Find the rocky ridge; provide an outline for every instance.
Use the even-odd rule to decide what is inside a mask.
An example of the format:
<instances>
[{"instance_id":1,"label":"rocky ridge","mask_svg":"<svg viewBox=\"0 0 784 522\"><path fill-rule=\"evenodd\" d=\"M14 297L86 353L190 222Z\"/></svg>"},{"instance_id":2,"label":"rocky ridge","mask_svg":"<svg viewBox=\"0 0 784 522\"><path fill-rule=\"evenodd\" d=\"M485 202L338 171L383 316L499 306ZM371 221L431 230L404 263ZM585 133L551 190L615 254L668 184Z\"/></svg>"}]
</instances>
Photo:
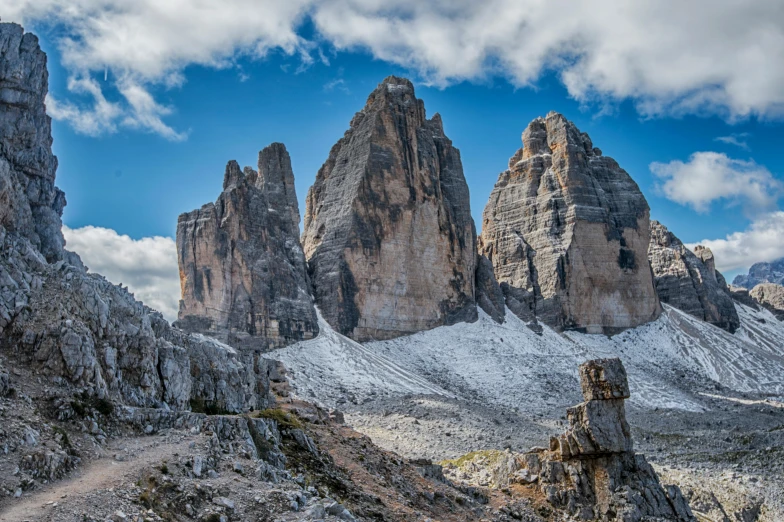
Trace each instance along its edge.
<instances>
[{"instance_id":1,"label":"rocky ridge","mask_svg":"<svg viewBox=\"0 0 784 522\"><path fill-rule=\"evenodd\" d=\"M177 248L182 290L177 326L187 331L202 333L244 350L265 351L314 337L318 332L317 318L311 295L305 260L299 241L299 213L290 158L284 144L274 143L259 152L258 172L246 166L242 171L236 161L229 161L224 176L223 191L216 201L179 217L177 229Z\"/></svg>"},{"instance_id":2,"label":"rocky ridge","mask_svg":"<svg viewBox=\"0 0 784 522\"><path fill-rule=\"evenodd\" d=\"M749 296L762 306L767 309L780 320L784 320L784 287L778 284L768 283L762 283L757 285L749 292Z\"/></svg>"},{"instance_id":3,"label":"rocky ridge","mask_svg":"<svg viewBox=\"0 0 784 522\"><path fill-rule=\"evenodd\" d=\"M353 117L349 129L333 148L308 193L304 223L303 246L308 262L316 302L328 323L338 331L360 341L391 338L461 321L476 320L475 294L476 234L470 211L469 196L458 151L444 133L441 118L438 114L427 120L423 102L415 96L414 87L409 80L389 76L371 93L364 108Z\"/></svg>"},{"instance_id":4,"label":"rocky ridge","mask_svg":"<svg viewBox=\"0 0 784 522\"><path fill-rule=\"evenodd\" d=\"M733 285L746 288L750 290L759 284L764 283L772 283L782 285L784 284L784 257L770 262L764 262L756 263L751 266L747 275L737 275L733 281Z\"/></svg>"},{"instance_id":5,"label":"rocky ridge","mask_svg":"<svg viewBox=\"0 0 784 522\"><path fill-rule=\"evenodd\" d=\"M712 252L708 248L699 246L692 252L671 232L662 224L654 220L651 224L651 237L648 255L653 273L656 290L662 303L669 304L696 317L733 333L739 328L740 321L727 284L721 273L716 270Z\"/></svg>"},{"instance_id":6,"label":"rocky ridge","mask_svg":"<svg viewBox=\"0 0 784 522\"><path fill-rule=\"evenodd\" d=\"M636 183L614 160L602 155L589 138L561 115L552 112L545 118L536 118L522 134L523 146L509 161L509 169L500 175L484 211L479 250L492 262L496 278L504 292L508 307L523 320L531 321L537 318L554 327L583 330L590 333L613 332L655 320L662 313L647 260L649 237L649 208Z\"/></svg>"}]
</instances>

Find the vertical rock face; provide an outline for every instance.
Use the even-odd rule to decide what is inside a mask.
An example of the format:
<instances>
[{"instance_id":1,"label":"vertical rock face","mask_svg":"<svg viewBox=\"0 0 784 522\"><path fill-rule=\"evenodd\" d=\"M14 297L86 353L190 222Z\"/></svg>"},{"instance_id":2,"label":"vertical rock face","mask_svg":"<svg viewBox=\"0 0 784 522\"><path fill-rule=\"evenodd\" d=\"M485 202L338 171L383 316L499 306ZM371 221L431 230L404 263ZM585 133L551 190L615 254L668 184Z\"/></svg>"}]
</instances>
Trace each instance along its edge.
<instances>
[{"instance_id":1,"label":"vertical rock face","mask_svg":"<svg viewBox=\"0 0 784 522\"><path fill-rule=\"evenodd\" d=\"M649 206L635 182L613 159L604 156L592 144L590 138L559 114L551 112L547 117L534 120L522 134L523 146L509 161L509 169L500 175L484 211L480 251L492 261L496 277L506 295L509 308L526 321L535 316L554 327L581 329L591 333L610 332L639 325L656 319L661 312L647 258L649 238Z\"/></svg>"},{"instance_id":2,"label":"vertical rock face","mask_svg":"<svg viewBox=\"0 0 784 522\"><path fill-rule=\"evenodd\" d=\"M299 212L289 154L282 144L275 143L259 152L258 173L247 166L243 172L235 161L228 162L224 178L223 191L216 202L180 216L177 229L177 244L182 292L177 326L187 331L204 333L236 347L264 351L314 337L318 333L317 318L310 294L305 260L299 241Z\"/></svg>"},{"instance_id":3,"label":"vertical rock face","mask_svg":"<svg viewBox=\"0 0 784 522\"><path fill-rule=\"evenodd\" d=\"M538 481L539 487L550 503L569 512L573 516L582 520L651 520L696 521L679 488L671 485L663 486L645 457L634 453L629 424L626 420L624 400L630 396L626 373L620 359L602 359L585 362L579 369L584 402L567 410L569 427L565 433L551 439L549 451L543 450L533 451L525 456L529 480Z\"/></svg>"},{"instance_id":4,"label":"vertical rock face","mask_svg":"<svg viewBox=\"0 0 784 522\"><path fill-rule=\"evenodd\" d=\"M656 289L661 301L703 320L733 333L740 325L740 320L734 306L731 294L724 278L715 268L715 262L712 252L707 247L697 246L693 252L684 246L680 240L658 221L651 221L651 239L649 249L649 259L653 271Z\"/></svg>"},{"instance_id":5,"label":"vertical rock face","mask_svg":"<svg viewBox=\"0 0 784 522\"><path fill-rule=\"evenodd\" d=\"M46 67L46 56L38 45L38 38L15 24L0 23L0 146L0 224L8 231L27 238L51 262L63 257L63 239L60 220L65 202L64 193L54 186L57 158L52 154L51 120L46 114L45 99L48 88L48 73Z\"/></svg>"},{"instance_id":6,"label":"vertical rock face","mask_svg":"<svg viewBox=\"0 0 784 522\"><path fill-rule=\"evenodd\" d=\"M458 151L444 134L440 115L427 120L423 102L415 97L414 88L408 80L389 76L371 93L364 108L354 116L346 134L332 149L307 197L303 246L309 265L316 301L325 318L336 330L357 340L384 339L476 318L474 295L476 252L475 226L470 214L469 196Z\"/></svg>"},{"instance_id":7,"label":"vertical rock face","mask_svg":"<svg viewBox=\"0 0 784 522\"><path fill-rule=\"evenodd\" d=\"M748 275L737 275L733 281L733 285L746 288L749 290L762 283L772 283L781 285L784 284L784 257L770 262L755 263L749 270Z\"/></svg>"}]
</instances>

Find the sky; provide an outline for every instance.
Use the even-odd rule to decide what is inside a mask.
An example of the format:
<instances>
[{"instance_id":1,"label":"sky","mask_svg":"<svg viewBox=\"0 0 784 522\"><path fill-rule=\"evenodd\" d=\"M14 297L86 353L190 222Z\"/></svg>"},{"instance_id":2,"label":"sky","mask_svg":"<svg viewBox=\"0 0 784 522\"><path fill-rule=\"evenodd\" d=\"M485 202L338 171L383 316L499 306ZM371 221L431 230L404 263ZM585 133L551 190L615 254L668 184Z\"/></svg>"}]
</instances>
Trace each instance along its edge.
<instances>
[{"instance_id":1,"label":"sky","mask_svg":"<svg viewBox=\"0 0 784 522\"><path fill-rule=\"evenodd\" d=\"M258 151L271 142L283 142L291 154L301 214L307 190L332 147L376 85L389 74L410 77L430 116L441 113L446 133L461 152L474 218L479 230L482 211L499 173L521 144L520 135L530 121L553 110L563 113L634 178L650 203L652 219L658 219L687 244L703 243L713 248L718 266L730 279L754 263L784 256L784 216L780 202L784 181L784 3L765 0L622 1L454 0L382 2L378 0L166 0L0 0L2 21L17 21L36 34L49 57L50 91L46 106L53 119L54 150L60 160L56 183L66 192L68 203L63 216L68 247L80 254L91 269L128 286L137 296L172 320L176 315L179 287L174 237L178 215L217 199L228 160L255 167Z\"/></svg>"}]
</instances>

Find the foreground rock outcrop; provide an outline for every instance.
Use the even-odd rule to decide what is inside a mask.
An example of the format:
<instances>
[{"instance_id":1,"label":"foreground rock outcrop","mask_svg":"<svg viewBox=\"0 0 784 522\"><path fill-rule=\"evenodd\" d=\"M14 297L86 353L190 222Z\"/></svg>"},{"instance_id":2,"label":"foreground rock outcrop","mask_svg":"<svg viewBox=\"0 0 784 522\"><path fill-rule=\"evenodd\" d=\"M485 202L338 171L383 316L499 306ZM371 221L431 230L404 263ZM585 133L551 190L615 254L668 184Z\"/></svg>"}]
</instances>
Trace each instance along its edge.
<instances>
[{"instance_id":1,"label":"foreground rock outcrop","mask_svg":"<svg viewBox=\"0 0 784 522\"><path fill-rule=\"evenodd\" d=\"M689 521L696 520L677 486L662 486L654 470L642 455L635 454L628 424L625 417L624 400L630 396L625 369L619 359L602 359L587 362L580 366L580 379L585 402L567 410L569 429L562 435L552 438L549 450L540 449L525 455L526 467L519 475L524 482L537 482L550 503L584 520L662 520Z\"/></svg>"},{"instance_id":2,"label":"foreground rock outcrop","mask_svg":"<svg viewBox=\"0 0 784 522\"><path fill-rule=\"evenodd\" d=\"M45 114L44 101L48 87L45 56L33 36L14 24L0 24L0 73L3 79L0 88L0 196L3 200L0 225L0 350L10 359L63 387L70 388L94 400L114 401L127 406L187 410L195 404L206 405L222 411L242 411L267 405L269 398L269 363L253 355L243 356L224 344L172 328L161 315L135 300L128 290L110 283L99 275L88 273L78 256L63 249L60 215L65 202L62 192L54 187L56 161L51 152L50 120Z\"/></svg>"},{"instance_id":3,"label":"foreground rock outcrop","mask_svg":"<svg viewBox=\"0 0 784 522\"><path fill-rule=\"evenodd\" d=\"M661 301L732 333L739 327L740 321L727 284L723 276L715 268L715 262L711 250L700 245L692 252L673 234L663 225L657 221L651 221L651 238L648 254L654 277L656 290Z\"/></svg>"},{"instance_id":4,"label":"foreground rock outcrop","mask_svg":"<svg viewBox=\"0 0 784 522\"><path fill-rule=\"evenodd\" d=\"M248 167L241 171L236 161L229 162L226 168L222 192L216 201L179 217L177 231L177 246L182 292L177 326L191 332L203 333L236 347L253 351L265 351L314 337L318 332L317 319L311 296L305 260L299 241L299 213L290 158L283 144L275 143L259 152L258 172Z\"/></svg>"},{"instance_id":5,"label":"foreground rock outcrop","mask_svg":"<svg viewBox=\"0 0 784 522\"><path fill-rule=\"evenodd\" d=\"M552 112L545 117L534 120L522 134L523 146L509 161L509 169L501 173L484 211L479 251L490 259L510 309L523 320L539 319L556 328L580 329L592 333L617 331L654 320L662 313L647 259L649 237L649 207L637 184L614 160L602 155L589 138L561 115Z\"/></svg>"},{"instance_id":6,"label":"foreground rock outcrop","mask_svg":"<svg viewBox=\"0 0 784 522\"><path fill-rule=\"evenodd\" d=\"M461 321L471 321L477 318L474 292L476 257L475 227L470 212L470 202L459 153L445 135L440 115L427 120L423 101L416 98L413 85L406 79L387 77L370 95L364 108L353 117L349 129L332 149L307 197L303 246L308 262L316 301L325 318L336 330L357 340L386 339Z\"/></svg>"}]
</instances>

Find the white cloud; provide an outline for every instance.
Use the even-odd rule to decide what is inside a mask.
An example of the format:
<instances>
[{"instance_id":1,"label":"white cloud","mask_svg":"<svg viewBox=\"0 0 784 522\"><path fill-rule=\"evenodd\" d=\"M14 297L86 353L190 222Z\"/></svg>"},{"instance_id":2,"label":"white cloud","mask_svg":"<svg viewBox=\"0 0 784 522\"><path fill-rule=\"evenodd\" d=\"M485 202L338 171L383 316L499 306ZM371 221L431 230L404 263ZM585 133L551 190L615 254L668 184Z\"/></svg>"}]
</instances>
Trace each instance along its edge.
<instances>
[{"instance_id":1,"label":"white cloud","mask_svg":"<svg viewBox=\"0 0 784 522\"><path fill-rule=\"evenodd\" d=\"M714 139L716 141L724 143L729 145L733 145L748 151L751 149L747 141L747 139L751 134L747 132L742 133L734 133L730 135L726 136L721 136Z\"/></svg>"},{"instance_id":2,"label":"white cloud","mask_svg":"<svg viewBox=\"0 0 784 522\"><path fill-rule=\"evenodd\" d=\"M186 66L193 64L215 67L231 66L239 55L263 57L271 48L302 56L305 64L314 62L311 54L327 63L321 47L332 46L339 50L365 49L378 59L397 64L418 73L423 81L438 85L499 75L518 86L532 85L548 70L558 74L572 97L584 102L611 105L631 98L644 116L718 114L730 120L756 116L763 118L784 117L784 69L780 65L784 50L784 3L775 1L701 0L661 0L654 2L625 2L614 0L431 0L265 0L165 0L0 0L2 19L57 24L63 64L76 80L109 73L110 81L133 85L150 95L152 88L182 85ZM138 127L178 140L183 135L162 123L167 111L158 104L144 104L150 111L131 117ZM299 34L309 20L317 30L315 41L307 41ZM73 115L76 126L96 110L85 109L88 116ZM124 111L138 110L127 97L122 104ZM125 121L124 115L110 120L114 124Z\"/></svg>"},{"instance_id":3,"label":"white cloud","mask_svg":"<svg viewBox=\"0 0 784 522\"><path fill-rule=\"evenodd\" d=\"M684 205L690 206L699 212L706 212L715 200L724 200L732 204L743 204L749 212L759 212L771 208L777 200L782 190L782 183L773 177L765 167L754 162L729 158L726 154L713 152L694 152L686 163L678 160L667 163L654 162L650 164L650 171L664 182L658 187L668 199Z\"/></svg>"},{"instance_id":4,"label":"white cloud","mask_svg":"<svg viewBox=\"0 0 784 522\"><path fill-rule=\"evenodd\" d=\"M686 245L692 249L698 244L708 246L714 253L718 270L728 272L740 269L746 269L756 262L770 261L784 257L784 211L779 210L765 215L753 222L747 230L730 234L723 239L706 239L698 243Z\"/></svg>"},{"instance_id":5,"label":"white cloud","mask_svg":"<svg viewBox=\"0 0 784 522\"><path fill-rule=\"evenodd\" d=\"M89 226L73 230L63 225L63 233L67 243L67 249L77 253L91 272L99 273L114 283L126 285L136 298L160 312L170 321L176 320L180 296L180 285L176 249L174 239L157 236L135 240L126 235L121 235L111 229Z\"/></svg>"}]
</instances>

